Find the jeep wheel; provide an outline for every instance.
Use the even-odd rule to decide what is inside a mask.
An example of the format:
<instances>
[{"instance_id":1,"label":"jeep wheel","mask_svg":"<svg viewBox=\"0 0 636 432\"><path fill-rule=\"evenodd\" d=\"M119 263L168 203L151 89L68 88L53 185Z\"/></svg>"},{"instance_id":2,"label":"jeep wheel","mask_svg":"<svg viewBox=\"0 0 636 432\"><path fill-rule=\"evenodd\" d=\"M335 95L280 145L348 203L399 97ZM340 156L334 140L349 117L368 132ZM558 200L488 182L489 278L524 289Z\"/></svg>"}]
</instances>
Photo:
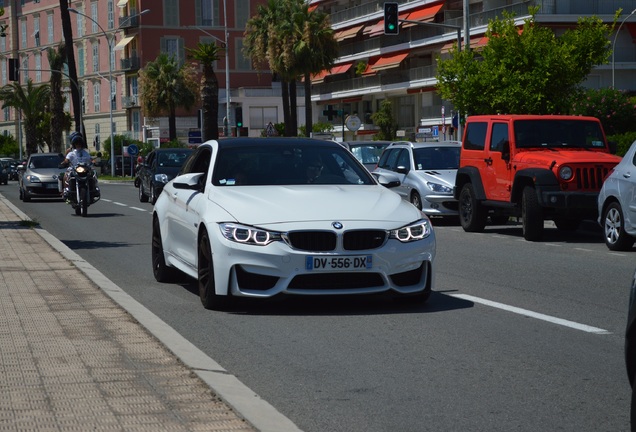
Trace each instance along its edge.
<instances>
[{"instance_id":1,"label":"jeep wheel","mask_svg":"<svg viewBox=\"0 0 636 432\"><path fill-rule=\"evenodd\" d=\"M624 221L622 209L618 202L612 202L605 210L602 218L605 243L610 250L617 251L623 251L631 249L634 243L635 239L626 233L624 229Z\"/></svg>"},{"instance_id":2,"label":"jeep wheel","mask_svg":"<svg viewBox=\"0 0 636 432\"><path fill-rule=\"evenodd\" d=\"M473 185L470 183L466 183L461 190L459 198L459 217L462 228L467 232L481 232L485 227L487 219L487 215L485 210L477 199L475 194Z\"/></svg>"},{"instance_id":3,"label":"jeep wheel","mask_svg":"<svg viewBox=\"0 0 636 432\"><path fill-rule=\"evenodd\" d=\"M543 234L544 227L543 210L539 204L536 192L534 188L530 186L526 186L523 191L522 200L522 226L524 238L529 241L536 241L540 240Z\"/></svg>"}]
</instances>

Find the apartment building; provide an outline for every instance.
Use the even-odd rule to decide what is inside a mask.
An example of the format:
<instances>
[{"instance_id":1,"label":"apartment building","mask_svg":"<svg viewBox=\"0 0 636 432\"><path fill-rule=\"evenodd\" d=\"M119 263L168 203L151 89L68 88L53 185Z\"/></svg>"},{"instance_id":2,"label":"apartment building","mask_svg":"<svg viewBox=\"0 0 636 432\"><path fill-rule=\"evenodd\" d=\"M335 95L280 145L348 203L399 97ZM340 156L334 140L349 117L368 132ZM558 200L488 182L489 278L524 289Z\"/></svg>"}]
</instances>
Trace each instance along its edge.
<instances>
[{"instance_id":1,"label":"apartment building","mask_svg":"<svg viewBox=\"0 0 636 432\"><path fill-rule=\"evenodd\" d=\"M70 92L72 84L80 89L82 117L90 150L99 152L102 142L111 135L111 114L114 134L141 140L151 135L165 141L168 137L168 118L146 118L141 111L138 84L138 72L147 62L155 60L160 53L168 53L182 62L187 61L188 51L200 42L226 44L228 49L221 51L215 69L219 84L219 117L217 121L222 130L224 118L228 116L229 132L235 134L235 109L242 106L245 128L242 134L259 135L270 121L277 122L282 116L282 104L279 87L272 85L272 75L267 71L256 71L242 53L245 24L264 0L69 0L78 80L74 84L64 75L67 97L67 111L72 112ZM6 35L0 38L0 85L9 84L8 59L19 59L20 82L25 84L29 78L36 84L48 82L51 74L46 49L58 46L63 40L59 0L0 0L6 12L0 19L0 25L7 25ZM197 105L191 111L178 111L177 127L179 139L185 142L192 139L199 126ZM7 107L0 116L0 132L20 138L18 113ZM303 97L299 93L299 105Z\"/></svg>"},{"instance_id":2,"label":"apartment building","mask_svg":"<svg viewBox=\"0 0 636 432\"><path fill-rule=\"evenodd\" d=\"M636 90L636 14L630 15L636 8L636 0L626 0L398 0L400 19L421 23L402 22L398 35L385 35L383 23L383 1L353 0L310 0L310 7L330 14L332 26L339 41L340 55L334 68L316 75L312 81L312 100L318 107L314 111L317 121L329 121L334 124L336 135L346 140L367 139L376 132L370 115L377 111L384 99L392 100L400 134L408 139L427 137L451 138L449 134L454 111L451 102L441 99L436 90L436 58L447 54L450 45L457 44L459 28L463 47L468 41L473 49L486 42L484 36L489 21L505 11L513 12L520 27L528 16L528 6L539 6L539 11L535 18L538 23L552 27L557 34L576 24L579 17L594 15L610 23L619 7L624 10L619 20L622 29L613 36L612 45L616 48L612 64L598 66L592 71L584 85L591 88L598 88L614 86L619 89ZM357 114L361 124L356 131L348 130L345 121L349 114ZM468 10L468 21L464 22L464 10ZM464 29L469 28L467 39ZM332 113L342 111L340 116Z\"/></svg>"}]
</instances>

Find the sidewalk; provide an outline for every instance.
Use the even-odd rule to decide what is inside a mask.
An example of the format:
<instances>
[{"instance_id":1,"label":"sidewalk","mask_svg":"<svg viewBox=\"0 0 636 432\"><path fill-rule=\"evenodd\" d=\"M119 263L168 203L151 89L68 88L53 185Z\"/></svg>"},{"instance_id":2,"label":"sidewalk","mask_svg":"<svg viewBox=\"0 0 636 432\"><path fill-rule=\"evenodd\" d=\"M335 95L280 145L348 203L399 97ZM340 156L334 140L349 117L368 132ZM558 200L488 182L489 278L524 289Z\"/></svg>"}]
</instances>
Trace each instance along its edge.
<instances>
[{"instance_id":1,"label":"sidewalk","mask_svg":"<svg viewBox=\"0 0 636 432\"><path fill-rule=\"evenodd\" d=\"M269 406L210 359L191 346L175 332L113 284L47 232L24 222L26 217L0 194L0 431L216 431L297 430L289 420L269 416ZM249 407L252 402L256 410L246 416L230 407ZM215 383L227 396L220 396L209 383ZM173 352L189 352L185 361Z\"/></svg>"}]
</instances>

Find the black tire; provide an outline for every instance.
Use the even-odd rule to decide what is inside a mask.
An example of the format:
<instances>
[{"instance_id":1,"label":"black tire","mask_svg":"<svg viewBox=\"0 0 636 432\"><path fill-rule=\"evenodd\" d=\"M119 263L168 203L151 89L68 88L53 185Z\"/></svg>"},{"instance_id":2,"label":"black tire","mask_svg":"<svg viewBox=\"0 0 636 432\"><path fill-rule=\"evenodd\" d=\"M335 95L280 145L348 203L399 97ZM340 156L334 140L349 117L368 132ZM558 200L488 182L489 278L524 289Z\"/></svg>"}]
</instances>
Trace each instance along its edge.
<instances>
[{"instance_id":1,"label":"black tire","mask_svg":"<svg viewBox=\"0 0 636 432\"><path fill-rule=\"evenodd\" d=\"M151 252L153 272L156 281L163 283L172 282L177 278L179 271L166 265L164 254L159 223L156 217L153 220L152 229Z\"/></svg>"},{"instance_id":2,"label":"black tire","mask_svg":"<svg viewBox=\"0 0 636 432\"><path fill-rule=\"evenodd\" d=\"M198 281L199 293L202 304L206 309L217 310L223 310L229 305L230 301L229 294L226 296L216 294L214 277L213 256L207 231L204 230L201 234L198 247Z\"/></svg>"},{"instance_id":3,"label":"black tire","mask_svg":"<svg viewBox=\"0 0 636 432\"><path fill-rule=\"evenodd\" d=\"M582 223L582 219L579 218L565 217L554 218L554 222L557 228L561 231L576 231Z\"/></svg>"},{"instance_id":4,"label":"black tire","mask_svg":"<svg viewBox=\"0 0 636 432\"><path fill-rule=\"evenodd\" d=\"M142 202L148 202L148 196L145 194L143 186L143 183L140 183L139 186L139 201Z\"/></svg>"},{"instance_id":5,"label":"black tire","mask_svg":"<svg viewBox=\"0 0 636 432\"><path fill-rule=\"evenodd\" d=\"M410 198L410 201L414 206L420 210L422 210L422 200L420 195L417 191L413 191Z\"/></svg>"},{"instance_id":6,"label":"black tire","mask_svg":"<svg viewBox=\"0 0 636 432\"><path fill-rule=\"evenodd\" d=\"M154 186L151 186L151 192L150 201L153 206L155 204L157 200L157 196L156 191Z\"/></svg>"},{"instance_id":7,"label":"black tire","mask_svg":"<svg viewBox=\"0 0 636 432\"><path fill-rule=\"evenodd\" d=\"M523 191L522 198L522 228L524 238L528 241L537 241L542 238L544 229L544 223L543 210L538 201L536 190L530 186L526 186Z\"/></svg>"},{"instance_id":8,"label":"black tire","mask_svg":"<svg viewBox=\"0 0 636 432\"><path fill-rule=\"evenodd\" d=\"M467 232L482 232L486 225L487 219L487 215L486 211L476 197L473 185L470 183L466 183L461 190L459 198L459 218L462 228Z\"/></svg>"},{"instance_id":9,"label":"black tire","mask_svg":"<svg viewBox=\"0 0 636 432\"><path fill-rule=\"evenodd\" d=\"M80 216L81 214L81 208L79 205L74 208L75 212L75 215Z\"/></svg>"},{"instance_id":10,"label":"black tire","mask_svg":"<svg viewBox=\"0 0 636 432\"><path fill-rule=\"evenodd\" d=\"M29 197L27 192L21 189L21 197L23 202L30 202L31 200L31 198Z\"/></svg>"},{"instance_id":11,"label":"black tire","mask_svg":"<svg viewBox=\"0 0 636 432\"><path fill-rule=\"evenodd\" d=\"M621 205L617 202L611 202L606 208L602 216L604 239L607 247L613 251L625 251L631 249L634 243L635 239L625 232L624 227L624 219Z\"/></svg>"},{"instance_id":12,"label":"black tire","mask_svg":"<svg viewBox=\"0 0 636 432\"><path fill-rule=\"evenodd\" d=\"M80 189L81 203L80 207L81 209L81 216L83 217L87 217L88 215L89 195L89 191L87 187L83 187Z\"/></svg>"}]
</instances>

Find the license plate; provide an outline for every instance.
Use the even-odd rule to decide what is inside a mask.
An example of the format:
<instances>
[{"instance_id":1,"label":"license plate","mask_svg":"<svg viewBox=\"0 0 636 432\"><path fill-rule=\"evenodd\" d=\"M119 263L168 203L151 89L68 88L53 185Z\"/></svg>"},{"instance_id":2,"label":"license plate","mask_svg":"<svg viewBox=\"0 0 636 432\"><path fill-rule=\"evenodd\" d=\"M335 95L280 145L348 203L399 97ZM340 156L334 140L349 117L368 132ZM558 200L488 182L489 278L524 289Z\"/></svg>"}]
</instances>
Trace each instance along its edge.
<instances>
[{"instance_id":1,"label":"license plate","mask_svg":"<svg viewBox=\"0 0 636 432\"><path fill-rule=\"evenodd\" d=\"M367 270L372 269L372 255L366 255L362 256L348 256L326 257L306 256L306 270L319 271L344 271Z\"/></svg>"},{"instance_id":2,"label":"license plate","mask_svg":"<svg viewBox=\"0 0 636 432\"><path fill-rule=\"evenodd\" d=\"M48 189L58 189L58 185L56 182L55 184L51 183L46 183L45 186Z\"/></svg>"}]
</instances>

